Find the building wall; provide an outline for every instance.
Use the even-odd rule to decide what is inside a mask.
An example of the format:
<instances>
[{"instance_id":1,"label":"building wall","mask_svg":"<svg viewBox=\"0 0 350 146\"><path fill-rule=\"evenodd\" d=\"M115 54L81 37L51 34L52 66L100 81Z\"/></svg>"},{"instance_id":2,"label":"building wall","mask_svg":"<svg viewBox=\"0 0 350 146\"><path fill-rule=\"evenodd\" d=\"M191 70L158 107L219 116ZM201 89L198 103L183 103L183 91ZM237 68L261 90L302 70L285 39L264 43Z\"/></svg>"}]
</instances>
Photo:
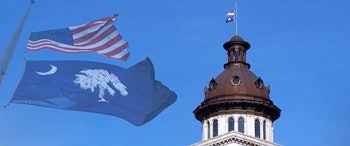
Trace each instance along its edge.
<instances>
[{"instance_id":1,"label":"building wall","mask_svg":"<svg viewBox=\"0 0 350 146\"><path fill-rule=\"evenodd\" d=\"M244 114L231 114L229 115L221 115L209 118L209 119L203 121L202 124L202 141L204 141L208 139L213 138L213 121L216 119L218 122L218 136L228 133L229 133L228 128L229 123L228 121L230 117L234 117L234 131L238 132L238 120L241 116L244 120L244 132L243 134L255 137L255 121L257 118L260 122L260 139L268 141L273 143L273 128L271 120L267 119L263 117L259 116ZM266 121L266 138L264 139L263 134L263 121ZM209 127L208 125L209 122Z\"/></svg>"},{"instance_id":2,"label":"building wall","mask_svg":"<svg viewBox=\"0 0 350 146\"><path fill-rule=\"evenodd\" d=\"M205 140L203 140L190 146L279 146L281 145L275 143L264 140L248 135L243 134L239 132L233 131Z\"/></svg>"},{"instance_id":3,"label":"building wall","mask_svg":"<svg viewBox=\"0 0 350 146\"><path fill-rule=\"evenodd\" d=\"M241 145L234 143L230 143L232 144L228 144L227 146L241 146Z\"/></svg>"}]
</instances>

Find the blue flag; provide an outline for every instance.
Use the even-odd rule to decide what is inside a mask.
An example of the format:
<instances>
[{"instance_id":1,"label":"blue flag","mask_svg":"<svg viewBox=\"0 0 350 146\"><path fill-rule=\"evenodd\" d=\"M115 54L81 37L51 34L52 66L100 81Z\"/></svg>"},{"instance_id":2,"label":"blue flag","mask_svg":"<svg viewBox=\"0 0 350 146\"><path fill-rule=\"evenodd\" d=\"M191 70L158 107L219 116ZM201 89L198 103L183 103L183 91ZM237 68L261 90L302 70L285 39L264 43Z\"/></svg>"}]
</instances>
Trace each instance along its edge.
<instances>
[{"instance_id":1,"label":"blue flag","mask_svg":"<svg viewBox=\"0 0 350 146\"><path fill-rule=\"evenodd\" d=\"M138 126L143 124L151 120L167 107L176 101L177 96L176 94L154 78L154 69L151 60L148 58L127 69L112 65L103 63L84 61L27 61L24 74L11 100L11 103L17 103L34 105L61 109L83 111L106 114L116 116L124 119Z\"/></svg>"}]
</instances>

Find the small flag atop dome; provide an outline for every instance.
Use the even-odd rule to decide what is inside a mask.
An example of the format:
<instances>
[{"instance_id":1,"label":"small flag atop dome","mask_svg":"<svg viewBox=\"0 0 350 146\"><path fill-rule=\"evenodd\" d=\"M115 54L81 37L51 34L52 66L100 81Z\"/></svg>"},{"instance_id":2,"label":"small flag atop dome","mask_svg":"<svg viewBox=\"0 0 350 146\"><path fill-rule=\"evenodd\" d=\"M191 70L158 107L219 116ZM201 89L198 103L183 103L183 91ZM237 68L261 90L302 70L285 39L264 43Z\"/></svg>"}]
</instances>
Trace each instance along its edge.
<instances>
[{"instance_id":1,"label":"small flag atop dome","mask_svg":"<svg viewBox=\"0 0 350 146\"><path fill-rule=\"evenodd\" d=\"M226 16L234 16L234 11L230 11L228 12L227 12Z\"/></svg>"},{"instance_id":2,"label":"small flag atop dome","mask_svg":"<svg viewBox=\"0 0 350 146\"><path fill-rule=\"evenodd\" d=\"M232 11L227 12L226 16L228 16L228 18L226 18L226 23L232 22L234 19L235 13L232 9Z\"/></svg>"},{"instance_id":3,"label":"small flag atop dome","mask_svg":"<svg viewBox=\"0 0 350 146\"><path fill-rule=\"evenodd\" d=\"M226 19L226 23L232 22L234 20L233 17L229 17Z\"/></svg>"}]
</instances>

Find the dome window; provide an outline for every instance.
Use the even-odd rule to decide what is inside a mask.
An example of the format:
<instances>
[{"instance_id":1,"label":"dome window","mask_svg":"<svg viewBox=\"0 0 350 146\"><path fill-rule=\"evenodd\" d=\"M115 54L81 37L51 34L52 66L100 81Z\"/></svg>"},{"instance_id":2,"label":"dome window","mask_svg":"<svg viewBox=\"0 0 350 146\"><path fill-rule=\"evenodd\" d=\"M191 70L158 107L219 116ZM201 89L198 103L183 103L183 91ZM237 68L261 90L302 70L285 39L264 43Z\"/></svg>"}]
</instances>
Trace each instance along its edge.
<instances>
[{"instance_id":1,"label":"dome window","mask_svg":"<svg viewBox=\"0 0 350 146\"><path fill-rule=\"evenodd\" d=\"M218 136L218 121L216 118L213 122L213 137Z\"/></svg>"},{"instance_id":2,"label":"dome window","mask_svg":"<svg viewBox=\"0 0 350 146\"><path fill-rule=\"evenodd\" d=\"M216 88L217 84L217 83L214 79L214 78L210 81L209 86L209 90L212 90Z\"/></svg>"},{"instance_id":3,"label":"dome window","mask_svg":"<svg viewBox=\"0 0 350 146\"><path fill-rule=\"evenodd\" d=\"M259 77L255 82L255 86L258 88L263 88L264 86L263 80Z\"/></svg>"},{"instance_id":4,"label":"dome window","mask_svg":"<svg viewBox=\"0 0 350 146\"><path fill-rule=\"evenodd\" d=\"M236 75L232 77L231 82L232 85L239 85L241 81L239 77Z\"/></svg>"},{"instance_id":5,"label":"dome window","mask_svg":"<svg viewBox=\"0 0 350 146\"><path fill-rule=\"evenodd\" d=\"M238 132L244 133L245 130L244 129L245 126L244 125L245 122L243 117L239 117L238 122Z\"/></svg>"},{"instance_id":6,"label":"dome window","mask_svg":"<svg viewBox=\"0 0 350 146\"><path fill-rule=\"evenodd\" d=\"M255 119L255 137L260 138L260 123L259 119Z\"/></svg>"},{"instance_id":7,"label":"dome window","mask_svg":"<svg viewBox=\"0 0 350 146\"><path fill-rule=\"evenodd\" d=\"M232 117L231 116L228 120L228 129L229 133L230 131L234 131L234 118Z\"/></svg>"},{"instance_id":8,"label":"dome window","mask_svg":"<svg viewBox=\"0 0 350 146\"><path fill-rule=\"evenodd\" d=\"M210 123L211 122L207 121L207 139L210 139Z\"/></svg>"},{"instance_id":9,"label":"dome window","mask_svg":"<svg viewBox=\"0 0 350 146\"><path fill-rule=\"evenodd\" d=\"M264 119L263 124L263 139L266 140L266 121Z\"/></svg>"}]
</instances>

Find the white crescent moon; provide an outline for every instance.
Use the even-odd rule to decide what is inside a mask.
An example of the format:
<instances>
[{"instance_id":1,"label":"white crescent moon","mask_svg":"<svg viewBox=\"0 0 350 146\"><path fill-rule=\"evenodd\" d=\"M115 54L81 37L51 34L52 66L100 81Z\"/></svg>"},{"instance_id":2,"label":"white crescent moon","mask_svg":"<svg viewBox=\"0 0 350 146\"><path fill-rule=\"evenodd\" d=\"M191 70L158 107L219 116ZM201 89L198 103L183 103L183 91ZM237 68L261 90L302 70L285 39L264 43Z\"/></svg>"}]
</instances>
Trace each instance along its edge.
<instances>
[{"instance_id":1,"label":"white crescent moon","mask_svg":"<svg viewBox=\"0 0 350 146\"><path fill-rule=\"evenodd\" d=\"M51 69L47 72L37 72L39 71L35 72L40 75L49 75L53 74L57 71L57 67L53 65L49 65L51 66Z\"/></svg>"}]
</instances>

